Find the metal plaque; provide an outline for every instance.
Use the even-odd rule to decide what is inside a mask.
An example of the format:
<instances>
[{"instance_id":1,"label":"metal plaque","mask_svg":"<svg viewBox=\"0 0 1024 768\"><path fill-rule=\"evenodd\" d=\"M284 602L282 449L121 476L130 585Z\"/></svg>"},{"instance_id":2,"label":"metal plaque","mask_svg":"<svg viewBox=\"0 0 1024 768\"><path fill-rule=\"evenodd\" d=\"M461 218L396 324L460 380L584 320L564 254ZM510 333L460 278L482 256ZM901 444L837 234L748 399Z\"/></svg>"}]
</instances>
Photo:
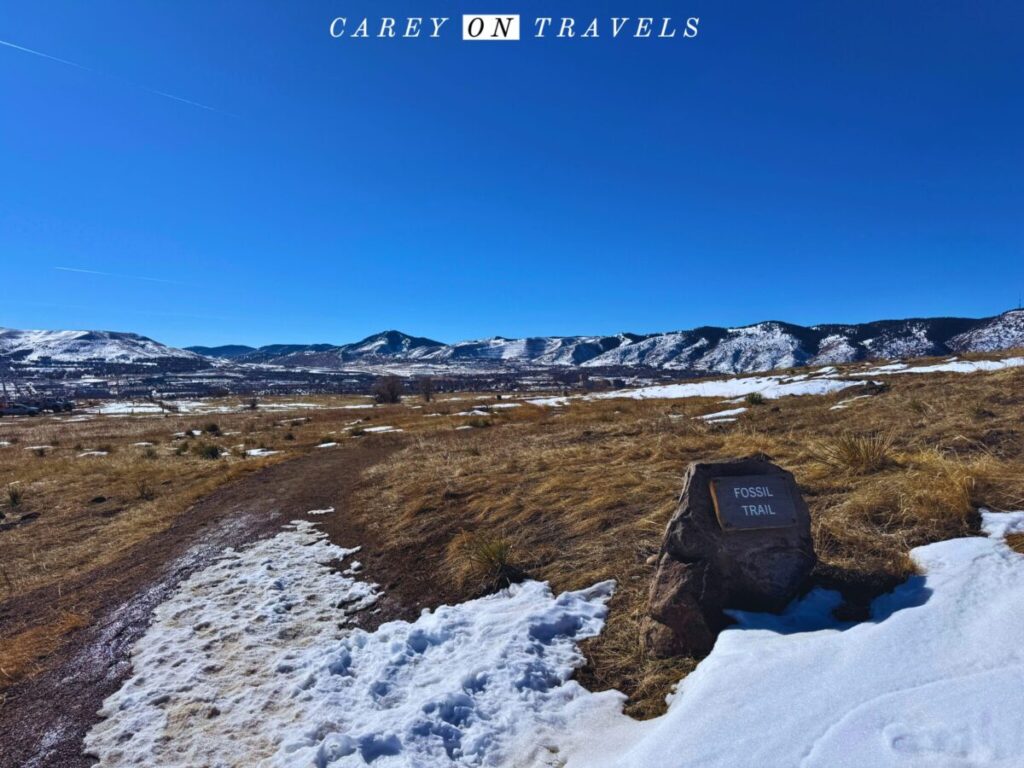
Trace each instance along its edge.
<instances>
[{"instance_id":1,"label":"metal plaque","mask_svg":"<svg viewBox=\"0 0 1024 768\"><path fill-rule=\"evenodd\" d=\"M710 486L716 516L722 529L726 531L790 527L797 524L797 515L789 484L786 478L775 475L760 475L756 476L726 477L711 479Z\"/></svg>"}]
</instances>

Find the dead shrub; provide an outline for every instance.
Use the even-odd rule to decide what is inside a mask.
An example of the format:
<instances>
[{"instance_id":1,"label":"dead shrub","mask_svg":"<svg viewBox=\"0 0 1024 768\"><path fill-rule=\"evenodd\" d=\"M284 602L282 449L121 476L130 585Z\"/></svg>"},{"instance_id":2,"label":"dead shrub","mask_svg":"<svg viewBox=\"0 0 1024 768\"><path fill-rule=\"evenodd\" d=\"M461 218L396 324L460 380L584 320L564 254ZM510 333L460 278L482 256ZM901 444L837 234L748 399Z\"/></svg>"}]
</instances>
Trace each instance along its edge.
<instances>
[{"instance_id":1,"label":"dead shrub","mask_svg":"<svg viewBox=\"0 0 1024 768\"><path fill-rule=\"evenodd\" d=\"M141 479L136 482L137 499L148 501L156 498L156 491L147 479Z\"/></svg>"},{"instance_id":2,"label":"dead shrub","mask_svg":"<svg viewBox=\"0 0 1024 768\"><path fill-rule=\"evenodd\" d=\"M221 450L219 446L212 444L199 443L195 448L196 455L204 459L213 460L219 459L221 455Z\"/></svg>"},{"instance_id":3,"label":"dead shrub","mask_svg":"<svg viewBox=\"0 0 1024 768\"><path fill-rule=\"evenodd\" d=\"M401 378L393 375L389 375L379 379L374 386L373 392L376 402L383 404L395 404L400 403L403 389Z\"/></svg>"}]
</instances>

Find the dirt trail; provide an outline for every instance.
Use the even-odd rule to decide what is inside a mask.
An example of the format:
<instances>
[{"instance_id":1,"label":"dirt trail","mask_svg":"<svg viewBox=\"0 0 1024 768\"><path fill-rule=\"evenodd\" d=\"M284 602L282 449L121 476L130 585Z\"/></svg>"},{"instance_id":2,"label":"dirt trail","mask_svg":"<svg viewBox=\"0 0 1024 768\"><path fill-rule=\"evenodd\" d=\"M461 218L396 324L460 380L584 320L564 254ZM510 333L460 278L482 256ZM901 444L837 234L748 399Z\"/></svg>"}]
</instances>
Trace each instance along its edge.
<instances>
[{"instance_id":1,"label":"dirt trail","mask_svg":"<svg viewBox=\"0 0 1024 768\"><path fill-rule=\"evenodd\" d=\"M202 567L226 547L238 547L275 533L284 522L302 517L305 511L335 506L339 513L317 519L335 542L344 546L362 545L365 577L390 587L375 622L417 613L433 585L414 569L379 562L372 536L345 511L365 469L389 456L402 442L399 437L381 437L279 463L229 484L196 503L166 531L132 548L125 556L106 567L81 576L74 585L63 584L62 596L51 590L40 590L0 605L0 622L32 623L72 596L80 603L87 603L95 621L72 635L69 641L45 661L43 671L9 689L0 714L0 768L85 768L94 762L80 753L82 737L93 723L102 700L116 690L130 671L129 650L146 628L153 609L187 576Z\"/></svg>"}]
</instances>

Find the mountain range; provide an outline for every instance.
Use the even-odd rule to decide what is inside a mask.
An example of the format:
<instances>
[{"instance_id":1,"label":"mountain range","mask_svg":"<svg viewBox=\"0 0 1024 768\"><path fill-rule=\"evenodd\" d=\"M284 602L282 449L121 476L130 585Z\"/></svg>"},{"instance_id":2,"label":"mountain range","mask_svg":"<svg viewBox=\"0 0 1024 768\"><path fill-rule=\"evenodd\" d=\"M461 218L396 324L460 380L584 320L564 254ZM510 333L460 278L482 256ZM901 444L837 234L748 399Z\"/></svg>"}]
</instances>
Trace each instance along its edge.
<instances>
[{"instance_id":1,"label":"mountain range","mask_svg":"<svg viewBox=\"0 0 1024 768\"><path fill-rule=\"evenodd\" d=\"M547 368L644 368L686 372L743 373L806 365L836 364L868 359L883 360L1001 350L1024 346L1024 310L1012 310L994 317L978 319L944 317L803 326L773 320L736 328L710 327L651 334L623 333L605 336L535 337L516 339L497 337L449 344L392 330L349 344L276 344L257 348L241 345L176 349L136 334L99 331L23 331L0 328L0 361L37 366L95 363L157 365L162 362L193 366L256 365L300 369L415 372L442 371L448 373Z\"/></svg>"},{"instance_id":2,"label":"mountain range","mask_svg":"<svg viewBox=\"0 0 1024 768\"><path fill-rule=\"evenodd\" d=\"M513 339L499 337L449 344L390 330L348 345L278 345L256 348L236 346L211 348L189 347L195 353L246 363L264 363L288 367L316 367L337 368L392 364L433 365L452 368L480 366L539 367L560 366L590 368L642 367L686 371L741 373L809 365L845 363L868 359L893 359L1002 350L1024 345L1024 310L1013 310L994 317L979 319L957 318L933 318L879 321L861 324L827 324L806 327L778 321L768 321L737 328L708 327L654 334L623 333L607 336L536 337Z\"/></svg>"}]
</instances>

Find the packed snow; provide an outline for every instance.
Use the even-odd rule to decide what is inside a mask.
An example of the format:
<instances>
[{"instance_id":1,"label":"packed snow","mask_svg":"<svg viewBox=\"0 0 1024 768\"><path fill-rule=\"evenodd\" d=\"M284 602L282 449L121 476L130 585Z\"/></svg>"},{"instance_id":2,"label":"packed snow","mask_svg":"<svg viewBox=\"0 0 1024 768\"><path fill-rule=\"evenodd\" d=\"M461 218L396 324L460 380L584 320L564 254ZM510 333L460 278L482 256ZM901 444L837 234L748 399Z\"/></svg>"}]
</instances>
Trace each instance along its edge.
<instances>
[{"instance_id":1,"label":"packed snow","mask_svg":"<svg viewBox=\"0 0 1024 768\"><path fill-rule=\"evenodd\" d=\"M738 407L740 408L729 409L713 413L703 415L695 418L711 422L718 421L735 421L736 417L749 410L745 407Z\"/></svg>"},{"instance_id":2,"label":"packed snow","mask_svg":"<svg viewBox=\"0 0 1024 768\"><path fill-rule=\"evenodd\" d=\"M846 399L845 399L830 408L830 410L844 410L850 407L855 402L865 399L870 399L872 395L861 395Z\"/></svg>"},{"instance_id":3,"label":"packed snow","mask_svg":"<svg viewBox=\"0 0 1024 768\"><path fill-rule=\"evenodd\" d=\"M1019 642L1024 619L1024 558L1010 549L1002 538L1007 532L1024 531L1024 512L983 515L986 537L956 539L915 549L911 554L924 572L873 603L871 621L853 625L839 623L830 616L840 597L819 588L778 616L735 611L736 625L721 634L711 654L680 684L664 717L640 723L621 715L622 696L611 691L578 699L566 710L560 730L543 739L559 749L567 768L635 768L650 766L798 766L802 768L963 766L1007 768L1024 764L1024 730L1020 729L1019 712L1024 681L1024 653Z\"/></svg>"},{"instance_id":4,"label":"packed snow","mask_svg":"<svg viewBox=\"0 0 1024 768\"><path fill-rule=\"evenodd\" d=\"M563 406L575 399L593 400L610 399L678 399L694 397L725 398L740 398L752 393L759 393L766 399L776 399L788 396L822 395L840 391L853 387L864 386L867 382L859 380L853 381L824 377L820 378L805 375L796 377L767 376L736 378L651 386L634 389L595 393L578 398L562 397L537 398L529 400L531 404L545 406Z\"/></svg>"},{"instance_id":5,"label":"packed snow","mask_svg":"<svg viewBox=\"0 0 1024 768\"><path fill-rule=\"evenodd\" d=\"M1013 357L997 360L979 360L971 361L951 360L937 364L922 366L912 366L902 363L896 363L871 369L867 373L871 375L904 374L910 373L917 374L938 373L942 372L961 373L989 372L1024 366L1024 357Z\"/></svg>"},{"instance_id":6,"label":"packed snow","mask_svg":"<svg viewBox=\"0 0 1024 768\"><path fill-rule=\"evenodd\" d=\"M150 628L133 649L131 678L102 705L102 720L86 736L86 749L99 757L99 766L231 766L352 768L372 763L377 768L504 765L534 752L538 733L558 724L568 703L591 696L568 676L584 661L575 643L601 631L612 589L610 581L555 597L544 583L528 582L492 596L422 614L415 622L388 622L371 633L354 627L360 613L377 600L376 588L325 565L353 554L332 544L309 522L297 522L279 535L240 552L229 551L220 561L190 578L156 612Z\"/></svg>"},{"instance_id":7,"label":"packed snow","mask_svg":"<svg viewBox=\"0 0 1024 768\"><path fill-rule=\"evenodd\" d=\"M414 622L389 622L370 633L357 627L361 615L378 601L377 587L354 577L362 569L354 560L343 573L334 565L357 552L331 544L312 522L294 522L277 536L223 557L185 582L155 613L151 627L133 650L133 675L102 707L103 720L86 735L86 750L99 756L101 768L142 765L168 767L250 765L265 768L428 768L448 766L506 766L518 768L674 768L678 766L791 768L966 766L1004 768L1024 764L1024 734L1018 719L1024 680L1024 558L1005 543L1007 533L1024 533L1024 512L982 514L984 535L936 543L911 551L922 573L873 602L870 620L852 625L832 618L840 596L816 588L779 615L734 611L735 625L721 633L712 653L676 688L666 715L639 723L622 714L623 696L614 690L591 694L569 678L583 660L576 643L601 631L613 583L554 596L545 584L531 581L478 600L425 612Z\"/></svg>"},{"instance_id":8,"label":"packed snow","mask_svg":"<svg viewBox=\"0 0 1024 768\"><path fill-rule=\"evenodd\" d=\"M326 508L310 510L306 512L307 515L320 516L336 512L334 506Z\"/></svg>"},{"instance_id":9,"label":"packed snow","mask_svg":"<svg viewBox=\"0 0 1024 768\"><path fill-rule=\"evenodd\" d=\"M253 449L247 449L245 452L247 456L254 457L265 457L279 454L281 451L262 448L255 448Z\"/></svg>"}]
</instances>

